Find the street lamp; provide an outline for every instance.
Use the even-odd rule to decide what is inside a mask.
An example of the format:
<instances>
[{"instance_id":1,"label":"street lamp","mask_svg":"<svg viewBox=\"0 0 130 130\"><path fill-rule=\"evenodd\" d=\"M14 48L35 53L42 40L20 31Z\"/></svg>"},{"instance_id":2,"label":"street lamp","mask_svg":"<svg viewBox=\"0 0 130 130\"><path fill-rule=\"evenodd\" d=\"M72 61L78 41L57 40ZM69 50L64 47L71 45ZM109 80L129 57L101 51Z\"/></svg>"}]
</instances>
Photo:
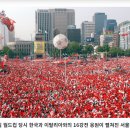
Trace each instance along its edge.
<instances>
[{"instance_id":1,"label":"street lamp","mask_svg":"<svg viewBox=\"0 0 130 130\"><path fill-rule=\"evenodd\" d=\"M67 79L66 76L67 78L66 73L67 63L66 62L67 54L65 53L63 53L63 57L65 58L65 86L67 82Z\"/></svg>"}]
</instances>

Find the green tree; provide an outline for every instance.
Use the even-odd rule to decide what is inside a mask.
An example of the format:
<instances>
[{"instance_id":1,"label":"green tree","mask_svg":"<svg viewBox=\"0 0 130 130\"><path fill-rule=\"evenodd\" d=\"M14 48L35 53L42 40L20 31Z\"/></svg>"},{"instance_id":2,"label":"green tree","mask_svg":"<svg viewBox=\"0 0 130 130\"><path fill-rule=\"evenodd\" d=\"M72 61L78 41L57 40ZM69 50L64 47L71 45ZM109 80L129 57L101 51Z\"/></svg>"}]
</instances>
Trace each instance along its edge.
<instances>
[{"instance_id":1,"label":"green tree","mask_svg":"<svg viewBox=\"0 0 130 130\"><path fill-rule=\"evenodd\" d=\"M48 52L51 57L60 57L60 50L58 50L58 49L54 47L54 49L52 51Z\"/></svg>"},{"instance_id":2,"label":"green tree","mask_svg":"<svg viewBox=\"0 0 130 130\"><path fill-rule=\"evenodd\" d=\"M11 49L9 49L7 55L8 53L9 58L14 58L15 56L14 50L13 52Z\"/></svg>"},{"instance_id":3,"label":"green tree","mask_svg":"<svg viewBox=\"0 0 130 130\"><path fill-rule=\"evenodd\" d=\"M14 58L15 54L16 53L7 46L6 46L4 47L3 48L3 49L0 53L0 55L5 56L3 55L7 54L9 58Z\"/></svg>"},{"instance_id":4,"label":"green tree","mask_svg":"<svg viewBox=\"0 0 130 130\"><path fill-rule=\"evenodd\" d=\"M81 48L79 43L75 42L70 42L68 47L70 54L79 53L81 52Z\"/></svg>"},{"instance_id":5,"label":"green tree","mask_svg":"<svg viewBox=\"0 0 130 130\"><path fill-rule=\"evenodd\" d=\"M6 46L4 47L3 48L3 54L8 54L8 51L11 49L7 46Z\"/></svg>"},{"instance_id":6,"label":"green tree","mask_svg":"<svg viewBox=\"0 0 130 130\"><path fill-rule=\"evenodd\" d=\"M130 49L126 49L128 50L125 50L124 55L126 56L130 56Z\"/></svg>"},{"instance_id":7,"label":"green tree","mask_svg":"<svg viewBox=\"0 0 130 130\"><path fill-rule=\"evenodd\" d=\"M109 52L110 48L109 45L105 44L102 46L98 46L97 51L100 52Z\"/></svg>"},{"instance_id":8,"label":"green tree","mask_svg":"<svg viewBox=\"0 0 130 130\"><path fill-rule=\"evenodd\" d=\"M117 47L112 47L111 49L110 47L109 55L111 55L111 57L115 57L124 55L124 51L121 49Z\"/></svg>"},{"instance_id":9,"label":"green tree","mask_svg":"<svg viewBox=\"0 0 130 130\"><path fill-rule=\"evenodd\" d=\"M103 51L105 52L109 52L110 48L108 44L104 44L103 47Z\"/></svg>"},{"instance_id":10,"label":"green tree","mask_svg":"<svg viewBox=\"0 0 130 130\"><path fill-rule=\"evenodd\" d=\"M80 54L82 51L82 47L79 43L75 42L70 42L67 48L64 49L63 48L62 53L67 53L69 55L77 53Z\"/></svg>"},{"instance_id":11,"label":"green tree","mask_svg":"<svg viewBox=\"0 0 130 130\"><path fill-rule=\"evenodd\" d=\"M92 54L94 51L94 49L92 45L86 45L83 50L84 55L85 53L88 54Z\"/></svg>"},{"instance_id":12,"label":"green tree","mask_svg":"<svg viewBox=\"0 0 130 130\"><path fill-rule=\"evenodd\" d=\"M97 48L97 52L104 52L104 50L102 46L98 46Z\"/></svg>"}]
</instances>

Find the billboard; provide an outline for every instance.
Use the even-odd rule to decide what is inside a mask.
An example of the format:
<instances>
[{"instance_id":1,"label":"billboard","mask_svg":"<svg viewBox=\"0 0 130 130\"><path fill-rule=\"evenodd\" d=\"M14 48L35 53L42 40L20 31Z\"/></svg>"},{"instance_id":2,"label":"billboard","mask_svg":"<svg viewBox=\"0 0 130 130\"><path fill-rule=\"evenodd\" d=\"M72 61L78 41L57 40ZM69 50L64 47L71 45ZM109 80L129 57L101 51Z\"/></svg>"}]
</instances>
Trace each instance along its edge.
<instances>
[{"instance_id":1,"label":"billboard","mask_svg":"<svg viewBox=\"0 0 130 130\"><path fill-rule=\"evenodd\" d=\"M86 42L94 42L94 38L90 37L86 37Z\"/></svg>"},{"instance_id":2,"label":"billboard","mask_svg":"<svg viewBox=\"0 0 130 130\"><path fill-rule=\"evenodd\" d=\"M34 53L37 54L44 54L45 52L45 42L43 41L34 41Z\"/></svg>"}]
</instances>

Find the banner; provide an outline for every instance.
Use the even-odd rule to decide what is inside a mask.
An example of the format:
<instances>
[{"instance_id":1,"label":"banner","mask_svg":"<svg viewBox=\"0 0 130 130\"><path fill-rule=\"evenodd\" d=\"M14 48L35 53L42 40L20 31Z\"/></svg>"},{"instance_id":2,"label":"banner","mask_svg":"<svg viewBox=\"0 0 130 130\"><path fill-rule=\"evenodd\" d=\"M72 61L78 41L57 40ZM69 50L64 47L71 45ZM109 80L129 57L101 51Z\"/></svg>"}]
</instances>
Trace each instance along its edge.
<instances>
[{"instance_id":1,"label":"banner","mask_svg":"<svg viewBox=\"0 0 130 130\"><path fill-rule=\"evenodd\" d=\"M44 54L45 52L45 42L43 41L35 41L34 44L34 53L37 54Z\"/></svg>"}]
</instances>

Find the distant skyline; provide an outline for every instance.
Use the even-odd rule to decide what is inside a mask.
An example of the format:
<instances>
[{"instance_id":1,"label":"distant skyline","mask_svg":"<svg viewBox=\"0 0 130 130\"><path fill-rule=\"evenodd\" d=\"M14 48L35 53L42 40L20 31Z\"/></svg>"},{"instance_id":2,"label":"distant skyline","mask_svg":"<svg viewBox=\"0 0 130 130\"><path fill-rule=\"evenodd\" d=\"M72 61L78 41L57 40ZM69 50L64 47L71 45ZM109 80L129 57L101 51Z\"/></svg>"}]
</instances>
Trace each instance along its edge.
<instances>
[{"instance_id":1,"label":"distant skyline","mask_svg":"<svg viewBox=\"0 0 130 130\"><path fill-rule=\"evenodd\" d=\"M28 6L22 7L12 7L14 8L8 7L1 7L0 5L0 11L4 10L7 16L11 18L16 21L15 26L15 34L16 38L19 38L23 40L31 40L31 37L34 37L35 31L35 11L38 9L49 9L51 8L43 7L39 7L41 6L35 7ZM74 9L75 11L75 23L77 28L80 28L83 21L92 21L94 13L99 12L104 12L107 16L108 19L116 19L118 24L124 21L129 20L130 20L130 14L129 16L130 8L130 7L68 7L63 7L69 9ZM54 8L60 8L58 7L51 7Z\"/></svg>"}]
</instances>

